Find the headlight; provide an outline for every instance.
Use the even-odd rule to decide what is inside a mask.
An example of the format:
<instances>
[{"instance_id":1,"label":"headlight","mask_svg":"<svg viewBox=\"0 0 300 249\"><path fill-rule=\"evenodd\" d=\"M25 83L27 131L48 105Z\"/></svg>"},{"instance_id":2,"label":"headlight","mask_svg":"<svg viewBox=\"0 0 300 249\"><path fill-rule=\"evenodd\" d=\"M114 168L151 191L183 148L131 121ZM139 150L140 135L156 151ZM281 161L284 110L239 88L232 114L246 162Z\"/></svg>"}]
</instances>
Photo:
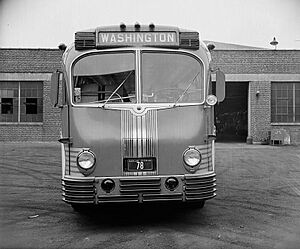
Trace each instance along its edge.
<instances>
[{"instance_id":1,"label":"headlight","mask_svg":"<svg viewBox=\"0 0 300 249\"><path fill-rule=\"evenodd\" d=\"M92 168L95 164L96 160L95 155L90 151L82 151L77 157L77 163L80 168L84 170L88 170Z\"/></svg>"},{"instance_id":2,"label":"headlight","mask_svg":"<svg viewBox=\"0 0 300 249\"><path fill-rule=\"evenodd\" d=\"M189 148L184 152L183 157L184 161L188 166L193 167L197 165L201 162L201 154L197 149L193 148Z\"/></svg>"},{"instance_id":3,"label":"headlight","mask_svg":"<svg viewBox=\"0 0 300 249\"><path fill-rule=\"evenodd\" d=\"M216 104L217 102L217 97L213 95L208 95L206 101L208 105L212 106Z\"/></svg>"}]
</instances>

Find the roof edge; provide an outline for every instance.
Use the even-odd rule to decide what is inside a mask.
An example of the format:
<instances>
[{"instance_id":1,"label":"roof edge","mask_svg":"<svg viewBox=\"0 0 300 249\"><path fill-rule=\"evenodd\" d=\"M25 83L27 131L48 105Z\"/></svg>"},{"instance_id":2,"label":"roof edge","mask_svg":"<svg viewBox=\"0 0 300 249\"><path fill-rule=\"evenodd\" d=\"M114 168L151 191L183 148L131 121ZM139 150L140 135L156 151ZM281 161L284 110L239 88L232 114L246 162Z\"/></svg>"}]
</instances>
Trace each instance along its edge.
<instances>
[{"instance_id":1,"label":"roof edge","mask_svg":"<svg viewBox=\"0 0 300 249\"><path fill-rule=\"evenodd\" d=\"M56 50L60 51L59 48L1 48L0 46L0 50Z\"/></svg>"}]
</instances>

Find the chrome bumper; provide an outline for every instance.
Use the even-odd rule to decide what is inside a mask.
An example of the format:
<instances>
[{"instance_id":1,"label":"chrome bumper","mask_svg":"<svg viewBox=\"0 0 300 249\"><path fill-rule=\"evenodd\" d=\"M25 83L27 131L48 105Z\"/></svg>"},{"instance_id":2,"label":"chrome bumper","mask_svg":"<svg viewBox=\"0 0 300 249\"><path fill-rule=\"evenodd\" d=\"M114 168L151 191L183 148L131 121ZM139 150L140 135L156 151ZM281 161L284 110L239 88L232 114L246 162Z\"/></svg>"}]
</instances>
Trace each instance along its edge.
<instances>
[{"instance_id":1,"label":"chrome bumper","mask_svg":"<svg viewBox=\"0 0 300 249\"><path fill-rule=\"evenodd\" d=\"M215 174L210 174L206 175L182 175L176 176L179 181L178 187L173 191L168 190L165 186L164 181L171 176L127 177L112 177L116 185L114 190L110 193L105 193L100 187L102 180L107 179L102 177L88 178L81 178L83 179L65 177L62 181L63 200L68 203L84 203L91 204L130 202L138 202L173 201L179 201L186 202L204 200L212 198L216 196L216 181Z\"/></svg>"}]
</instances>

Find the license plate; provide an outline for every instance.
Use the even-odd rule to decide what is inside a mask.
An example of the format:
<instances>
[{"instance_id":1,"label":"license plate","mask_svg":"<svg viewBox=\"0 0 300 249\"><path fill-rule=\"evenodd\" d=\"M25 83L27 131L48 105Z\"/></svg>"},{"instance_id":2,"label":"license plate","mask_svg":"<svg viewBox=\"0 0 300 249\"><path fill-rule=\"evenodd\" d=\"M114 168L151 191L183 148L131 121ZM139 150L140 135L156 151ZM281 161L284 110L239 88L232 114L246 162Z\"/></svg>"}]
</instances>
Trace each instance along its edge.
<instances>
[{"instance_id":1,"label":"license plate","mask_svg":"<svg viewBox=\"0 0 300 249\"><path fill-rule=\"evenodd\" d=\"M131 172L139 172L148 171L152 171L156 170L156 162L155 158L125 158L124 161L124 171Z\"/></svg>"}]
</instances>

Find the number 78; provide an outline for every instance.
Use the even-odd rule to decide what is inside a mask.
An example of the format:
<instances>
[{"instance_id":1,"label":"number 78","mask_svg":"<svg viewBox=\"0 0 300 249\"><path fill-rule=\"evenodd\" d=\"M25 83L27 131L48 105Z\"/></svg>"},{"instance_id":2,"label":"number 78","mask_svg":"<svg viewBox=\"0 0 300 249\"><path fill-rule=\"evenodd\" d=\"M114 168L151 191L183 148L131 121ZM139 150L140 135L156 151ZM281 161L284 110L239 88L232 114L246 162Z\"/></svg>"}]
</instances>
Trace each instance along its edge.
<instances>
[{"instance_id":1,"label":"number 78","mask_svg":"<svg viewBox=\"0 0 300 249\"><path fill-rule=\"evenodd\" d=\"M137 170L141 169L142 171L144 168L144 162L140 161L138 161L137 164Z\"/></svg>"}]
</instances>

